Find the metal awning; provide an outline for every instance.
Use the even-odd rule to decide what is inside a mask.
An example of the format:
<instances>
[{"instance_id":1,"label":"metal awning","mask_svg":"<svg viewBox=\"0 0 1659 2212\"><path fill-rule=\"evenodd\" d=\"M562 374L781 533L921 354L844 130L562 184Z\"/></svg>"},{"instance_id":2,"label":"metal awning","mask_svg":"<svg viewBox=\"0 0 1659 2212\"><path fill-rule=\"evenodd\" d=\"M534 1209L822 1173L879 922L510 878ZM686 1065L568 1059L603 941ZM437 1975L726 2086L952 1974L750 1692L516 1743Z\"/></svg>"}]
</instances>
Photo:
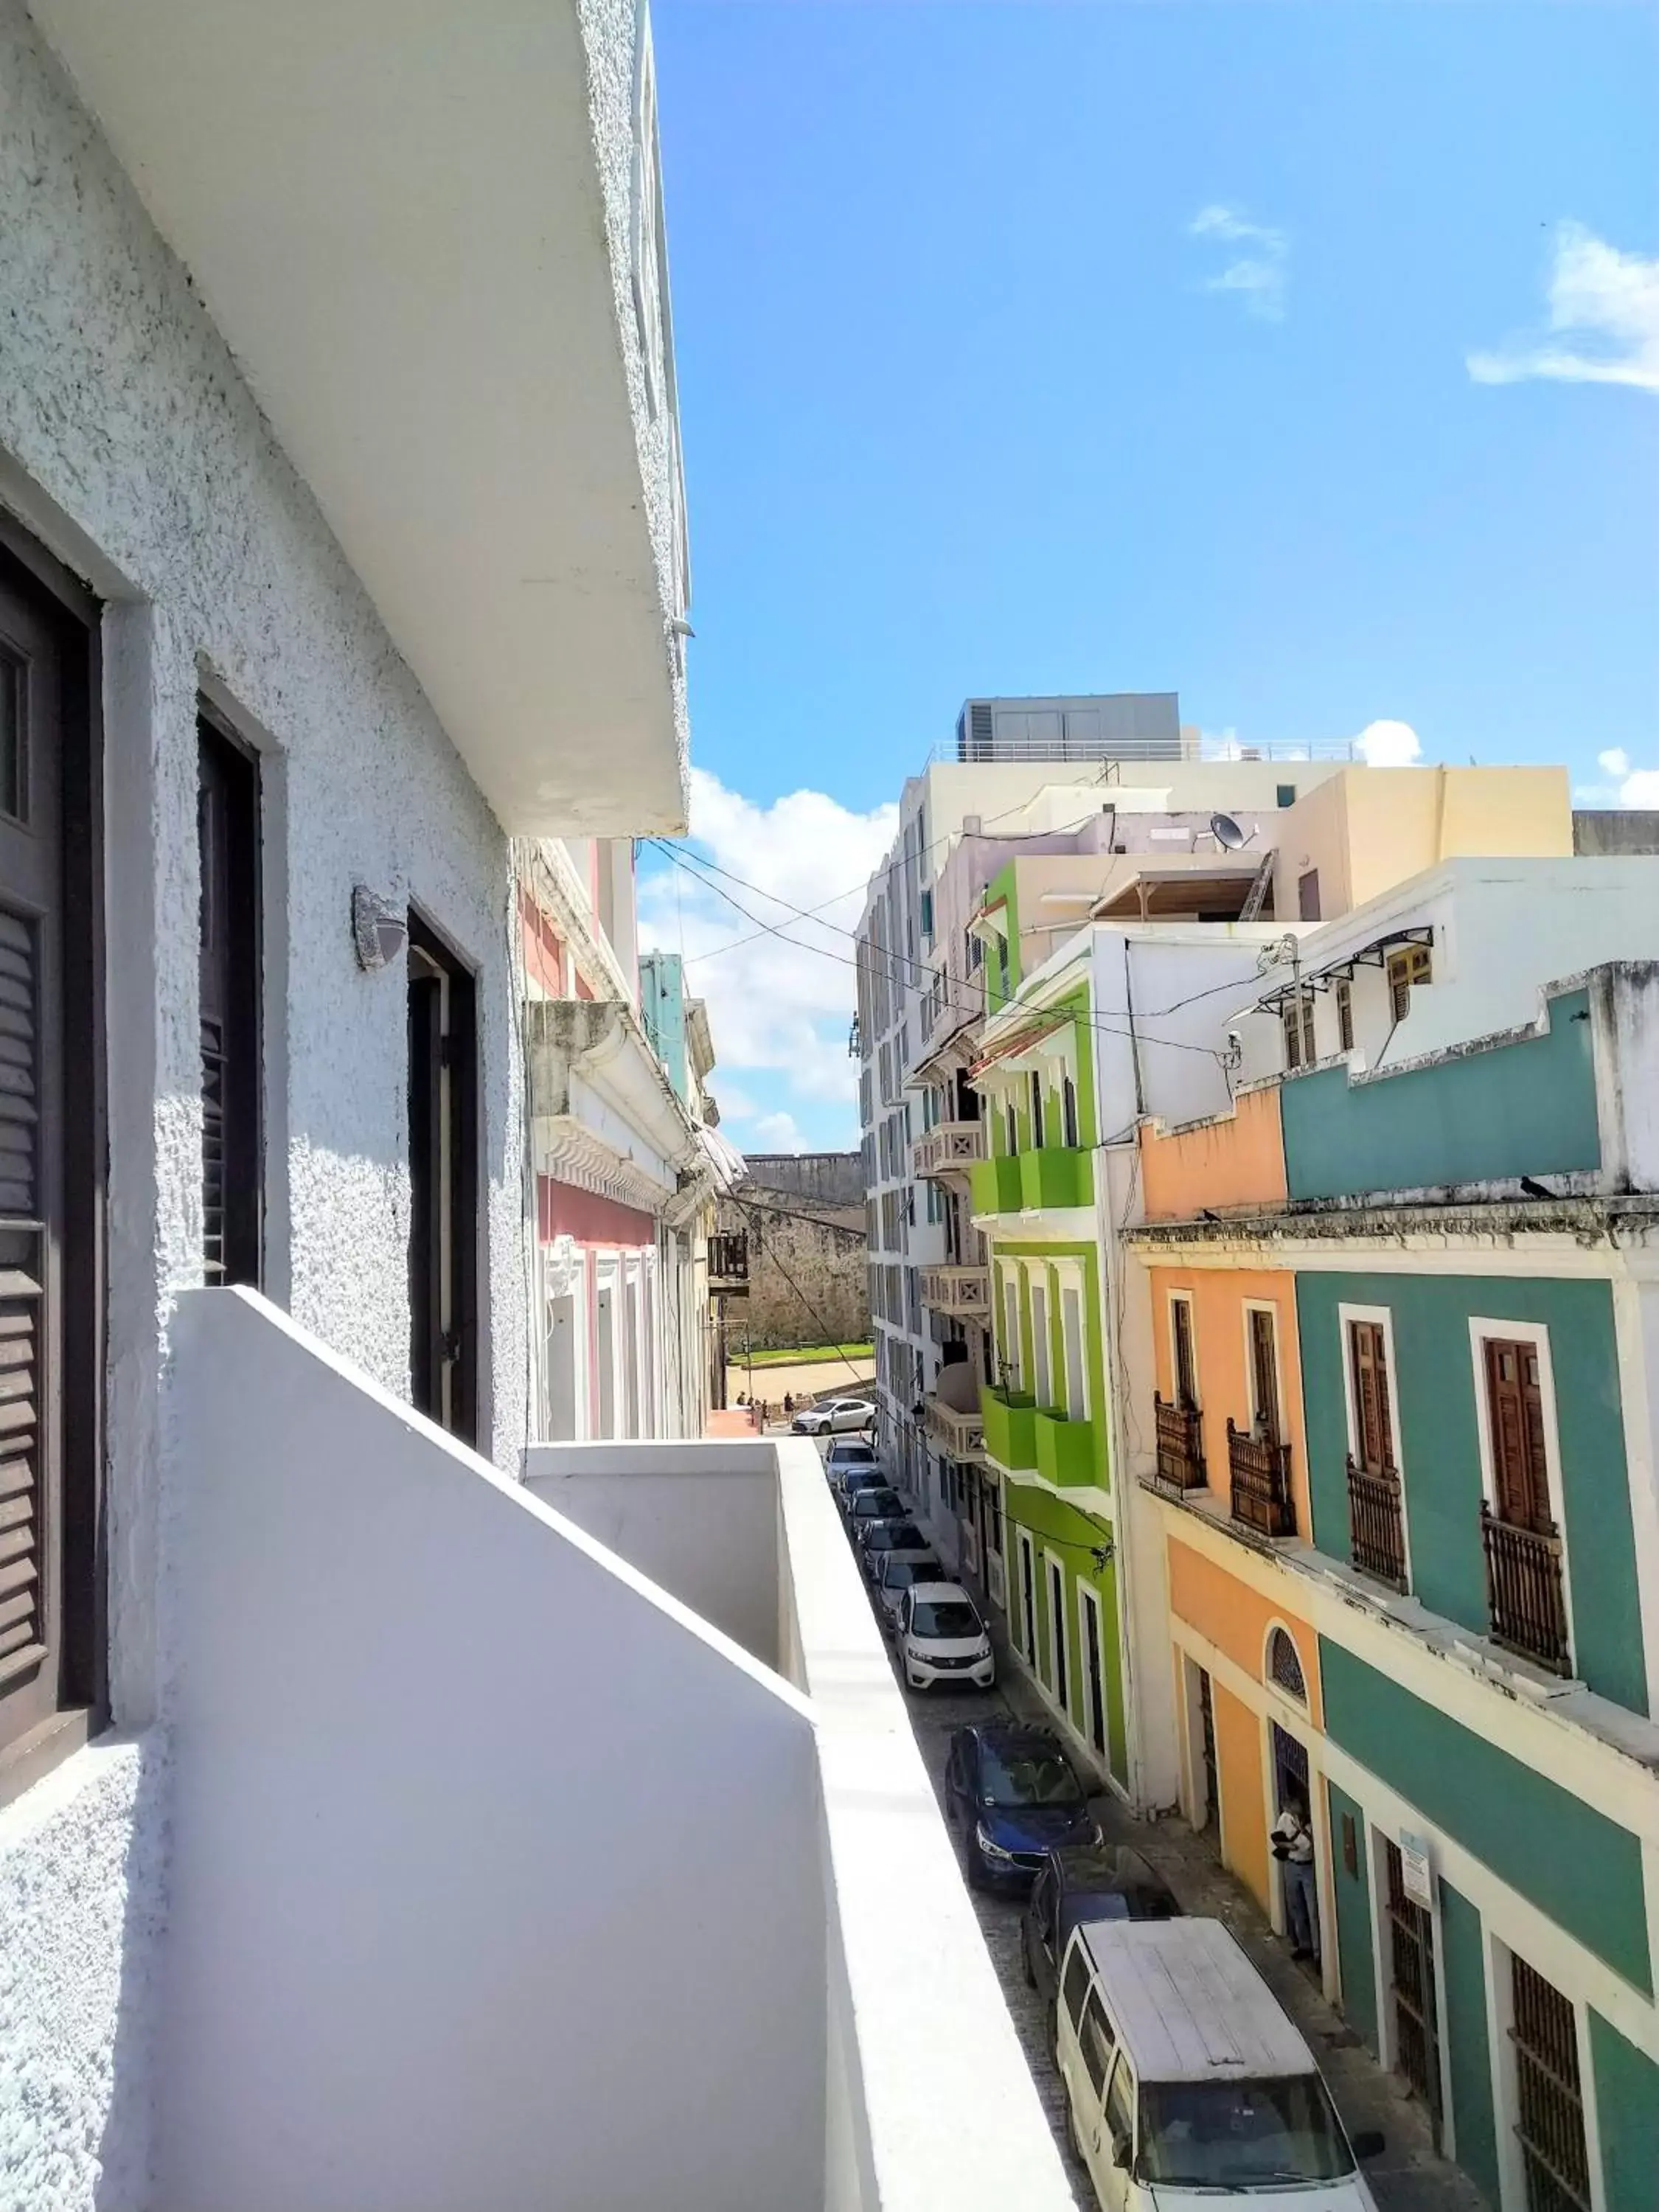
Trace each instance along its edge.
<instances>
[{"instance_id":1,"label":"metal awning","mask_svg":"<svg viewBox=\"0 0 1659 2212\"><path fill-rule=\"evenodd\" d=\"M1316 970L1305 970L1255 1000L1249 1011L1282 1013L1287 1003L1301 992L1328 990L1339 981L1351 980L1360 967L1385 968L1389 952L1406 945L1432 945L1435 933L1431 925L1419 925L1386 933L1356 951Z\"/></svg>"},{"instance_id":2,"label":"metal awning","mask_svg":"<svg viewBox=\"0 0 1659 2212\"><path fill-rule=\"evenodd\" d=\"M975 1082L991 1069L1023 1055L1048 1036L1069 1025L1076 1017L1068 1012L1030 1023L1017 1030L970 1066L969 1072L970 1080Z\"/></svg>"}]
</instances>

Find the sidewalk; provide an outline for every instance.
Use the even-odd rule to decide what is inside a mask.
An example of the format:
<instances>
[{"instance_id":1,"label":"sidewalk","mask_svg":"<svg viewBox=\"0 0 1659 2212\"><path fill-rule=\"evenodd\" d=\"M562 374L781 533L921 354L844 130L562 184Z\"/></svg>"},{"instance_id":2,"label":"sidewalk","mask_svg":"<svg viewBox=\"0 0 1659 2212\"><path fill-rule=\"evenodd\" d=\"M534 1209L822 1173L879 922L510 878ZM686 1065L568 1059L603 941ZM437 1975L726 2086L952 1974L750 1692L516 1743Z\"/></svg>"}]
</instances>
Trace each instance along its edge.
<instances>
[{"instance_id":1,"label":"sidewalk","mask_svg":"<svg viewBox=\"0 0 1659 2212\"><path fill-rule=\"evenodd\" d=\"M1487 2202L1467 2175L1435 2151L1425 2109L1374 2058L1358 2034L1326 2001L1312 1975L1296 1964L1244 1887L1222 1868L1207 1840L1177 1818L1153 1822L1137 1819L1109 1791L1090 1802L1109 1841L1133 1845L1164 1875L1188 1912L1220 1920L1229 1928L1303 2033L1319 2063L1349 2132L1377 2128L1387 2139L1384 2154L1366 2164L1363 2171L1381 2212L1489 2212ZM1048 1721L1048 1710L1000 1632L996 1633L1000 1688L1009 1708L1022 1717Z\"/></svg>"}]
</instances>

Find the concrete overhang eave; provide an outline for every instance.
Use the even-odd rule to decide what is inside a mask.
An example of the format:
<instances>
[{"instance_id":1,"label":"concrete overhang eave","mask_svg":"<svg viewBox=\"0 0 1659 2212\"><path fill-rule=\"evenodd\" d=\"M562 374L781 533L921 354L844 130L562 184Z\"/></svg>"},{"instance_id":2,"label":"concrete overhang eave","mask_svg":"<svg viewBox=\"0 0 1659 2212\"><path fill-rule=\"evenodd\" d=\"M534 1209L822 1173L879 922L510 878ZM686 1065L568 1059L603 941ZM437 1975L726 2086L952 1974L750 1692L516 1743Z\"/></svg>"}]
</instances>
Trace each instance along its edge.
<instances>
[{"instance_id":1,"label":"concrete overhang eave","mask_svg":"<svg viewBox=\"0 0 1659 2212\"><path fill-rule=\"evenodd\" d=\"M686 820L679 658L653 545L650 490L634 420L577 0L30 0L33 13L195 287L276 433L493 811L514 835L671 833Z\"/></svg>"}]
</instances>

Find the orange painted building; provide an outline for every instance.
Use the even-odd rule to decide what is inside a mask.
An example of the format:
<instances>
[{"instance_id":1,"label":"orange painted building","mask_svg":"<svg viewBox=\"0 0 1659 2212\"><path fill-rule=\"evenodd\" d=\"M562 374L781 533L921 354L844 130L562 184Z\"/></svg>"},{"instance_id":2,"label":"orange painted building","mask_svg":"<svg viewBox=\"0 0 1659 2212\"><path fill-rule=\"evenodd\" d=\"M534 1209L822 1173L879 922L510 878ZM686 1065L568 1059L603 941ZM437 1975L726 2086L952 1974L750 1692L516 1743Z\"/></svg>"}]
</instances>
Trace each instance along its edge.
<instances>
[{"instance_id":1,"label":"orange painted building","mask_svg":"<svg viewBox=\"0 0 1659 2212\"><path fill-rule=\"evenodd\" d=\"M1156 1388L1166 1403L1189 1396L1200 1412L1207 1489L1224 1514L1230 1510L1228 1421L1247 1432L1258 1414L1268 1412L1263 1384L1271 1382L1273 1426L1290 1449L1289 1483L1298 1529L1311 1527L1303 1413L1294 1275L1285 1271L1157 1267L1151 1270ZM1177 1384L1184 1329L1188 1373ZM1174 1309L1185 1306L1185 1322Z\"/></svg>"},{"instance_id":2,"label":"orange painted building","mask_svg":"<svg viewBox=\"0 0 1659 2212\"><path fill-rule=\"evenodd\" d=\"M1240 1092L1231 1114L1168 1129L1157 1123L1142 1124L1139 1133L1145 1214L1147 1220L1191 1219L1206 1209L1280 1206L1285 1202L1286 1192L1279 1085Z\"/></svg>"}]
</instances>

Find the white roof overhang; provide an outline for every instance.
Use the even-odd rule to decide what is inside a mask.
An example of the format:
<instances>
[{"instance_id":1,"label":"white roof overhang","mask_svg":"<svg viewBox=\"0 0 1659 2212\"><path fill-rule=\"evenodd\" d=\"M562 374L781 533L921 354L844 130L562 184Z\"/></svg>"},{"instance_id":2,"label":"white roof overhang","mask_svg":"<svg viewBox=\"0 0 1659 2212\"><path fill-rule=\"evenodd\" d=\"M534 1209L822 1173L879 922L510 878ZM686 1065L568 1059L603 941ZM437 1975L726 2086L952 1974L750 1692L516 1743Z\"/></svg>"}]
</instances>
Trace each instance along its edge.
<instances>
[{"instance_id":1,"label":"white roof overhang","mask_svg":"<svg viewBox=\"0 0 1659 2212\"><path fill-rule=\"evenodd\" d=\"M486 798L509 833L617 835L680 830L686 813L681 715L680 563L666 556L661 582L651 514L675 498L676 463L643 462L641 439L678 453L672 413L638 434L595 129L579 0L30 0L33 11L167 242L182 261L269 420Z\"/></svg>"}]
</instances>

